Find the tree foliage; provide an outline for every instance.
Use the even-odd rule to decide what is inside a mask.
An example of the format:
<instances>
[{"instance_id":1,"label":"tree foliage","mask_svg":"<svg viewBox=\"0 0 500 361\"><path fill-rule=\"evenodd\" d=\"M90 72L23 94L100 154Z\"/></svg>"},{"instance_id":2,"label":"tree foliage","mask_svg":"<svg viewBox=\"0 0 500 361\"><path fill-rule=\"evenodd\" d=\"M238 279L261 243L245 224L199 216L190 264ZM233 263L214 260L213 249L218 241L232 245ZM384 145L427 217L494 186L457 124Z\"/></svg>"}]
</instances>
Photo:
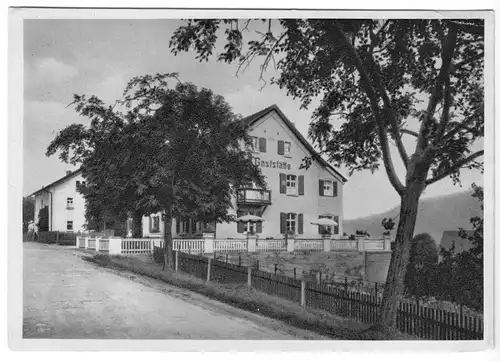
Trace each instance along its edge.
<instances>
[{"instance_id":1,"label":"tree foliage","mask_svg":"<svg viewBox=\"0 0 500 361\"><path fill-rule=\"evenodd\" d=\"M406 292L419 298L431 295L433 291L435 268L438 262L438 253L435 240L427 233L417 234L413 239L410 253L410 257L405 278L405 288Z\"/></svg>"},{"instance_id":2,"label":"tree foliage","mask_svg":"<svg viewBox=\"0 0 500 361\"><path fill-rule=\"evenodd\" d=\"M34 221L35 204L34 197L23 197L23 234L27 232L28 228L29 222Z\"/></svg>"},{"instance_id":3,"label":"tree foliage","mask_svg":"<svg viewBox=\"0 0 500 361\"><path fill-rule=\"evenodd\" d=\"M469 240L472 245L471 249L457 253L455 251L455 245L449 250L441 248L442 261L437 268L437 274L435 295L440 298L450 300L479 310L483 309L484 293L484 260L483 237L483 216L476 216L469 219L472 227L472 232L466 232L464 229L460 229L461 237ZM473 194L471 195L481 203L481 208L483 211L483 205L484 193L482 187L472 184Z\"/></svg>"},{"instance_id":4,"label":"tree foliage","mask_svg":"<svg viewBox=\"0 0 500 361\"><path fill-rule=\"evenodd\" d=\"M233 19L188 20L176 29L169 44L175 54L193 49L201 61L207 61L212 54L218 38L223 38L224 47L217 57L218 61L239 63L240 68L244 68L256 59L261 58L261 80L269 65L274 64L279 75L271 80L290 95L300 100L303 107L308 107L314 99L320 98L320 105L314 110L309 129L309 137L335 165L344 164L352 172L360 170L377 170L383 165L389 181L401 198L400 216L396 234L396 246L391 259L379 321L381 326L391 327L395 325L398 295L403 292L405 274L408 263L420 196L426 187L448 176L458 182L462 168L484 169L480 159L484 150L472 151L476 142L484 133L484 24L482 19L393 19L383 20L361 19L305 19L247 20L243 22ZM404 180L396 174L391 143L406 171ZM403 136L415 141L415 148L412 154L404 147ZM257 26L256 35L249 35L248 27ZM313 159L305 158L303 166L308 167Z\"/></svg>"},{"instance_id":5,"label":"tree foliage","mask_svg":"<svg viewBox=\"0 0 500 361\"><path fill-rule=\"evenodd\" d=\"M135 211L141 215L161 212L165 225L165 262L171 267L171 223L173 217L188 217L199 220L232 221L229 211L236 188L253 183L260 187L265 187L265 181L258 167L253 164L250 152L246 150L251 143L247 130L247 125L236 116L223 98L206 89L199 89L193 84L179 82L176 73L140 76L133 78L126 87L123 99L117 103L126 111L116 110L114 106L106 106L99 98L74 95L74 107L79 114L90 118L90 126L72 125L61 131L48 147L47 156L58 152L64 162L81 163L84 176L88 181L83 193L88 201L92 203L96 214L120 216L129 211ZM169 88L168 79L177 78L176 87Z\"/></svg>"}]
</instances>

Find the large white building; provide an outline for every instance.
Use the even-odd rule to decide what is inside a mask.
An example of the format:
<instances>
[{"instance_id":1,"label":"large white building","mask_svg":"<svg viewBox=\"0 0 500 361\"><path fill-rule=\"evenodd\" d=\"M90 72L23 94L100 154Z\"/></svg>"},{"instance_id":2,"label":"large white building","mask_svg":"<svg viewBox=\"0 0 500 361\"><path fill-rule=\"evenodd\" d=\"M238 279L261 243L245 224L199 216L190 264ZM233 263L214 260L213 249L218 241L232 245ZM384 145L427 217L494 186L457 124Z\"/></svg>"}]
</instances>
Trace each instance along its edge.
<instances>
[{"instance_id":1,"label":"large white building","mask_svg":"<svg viewBox=\"0 0 500 361\"><path fill-rule=\"evenodd\" d=\"M172 227L172 236L191 238L199 236L206 232L215 232L215 236L220 239L231 239L246 238L248 230L262 238L283 238L285 233L289 231L302 238L320 238L320 228L310 222L318 218L331 218L339 224L332 229L333 237L340 238L343 233L343 186L346 180L341 174L319 156L312 147L275 104L258 112L244 119L250 125L250 134L253 139L253 160L261 169L266 178L268 189L262 190L251 188L240 189L233 201L233 207L227 211L236 216L252 214L262 217L265 221L254 224L232 223L214 223L200 222L190 219L174 219ZM39 213L42 209L41 230L58 231L83 231L85 223L85 200L77 190L78 185L85 182L79 169L42 188L32 194L35 198L35 223L38 223ZM160 214L153 214L143 218L143 237L163 237L163 225ZM315 159L307 170L299 168L305 156L311 156Z\"/></svg>"},{"instance_id":2,"label":"large white building","mask_svg":"<svg viewBox=\"0 0 500 361\"><path fill-rule=\"evenodd\" d=\"M244 119L250 126L250 134L253 139L253 160L261 169L266 178L268 189L260 190L249 188L239 190L233 201L233 208L228 211L236 216L252 214L262 217L265 221L256 224L228 223L208 224L191 219L174 219L172 228L173 236L190 238L198 236L205 232L214 232L218 239L231 239L246 238L246 231L252 231L262 238L283 238L286 231L293 231L298 238L320 238L320 228L310 222L318 218L331 218L339 224L332 230L334 239L343 235L343 186L346 180L341 174L319 156L312 147L275 104L258 112ZM160 214L153 214L143 218L143 237L163 237L163 225ZM310 155L315 159L309 169L299 169L303 158Z\"/></svg>"},{"instance_id":3,"label":"large white building","mask_svg":"<svg viewBox=\"0 0 500 361\"><path fill-rule=\"evenodd\" d=\"M80 170L72 172L68 171L65 176L48 185L43 187L31 195L35 197L35 215L34 213L35 224L40 224L40 227L36 227L36 231L50 231L73 232L83 231L85 223L85 201L83 197L77 190L78 185L86 183Z\"/></svg>"}]
</instances>

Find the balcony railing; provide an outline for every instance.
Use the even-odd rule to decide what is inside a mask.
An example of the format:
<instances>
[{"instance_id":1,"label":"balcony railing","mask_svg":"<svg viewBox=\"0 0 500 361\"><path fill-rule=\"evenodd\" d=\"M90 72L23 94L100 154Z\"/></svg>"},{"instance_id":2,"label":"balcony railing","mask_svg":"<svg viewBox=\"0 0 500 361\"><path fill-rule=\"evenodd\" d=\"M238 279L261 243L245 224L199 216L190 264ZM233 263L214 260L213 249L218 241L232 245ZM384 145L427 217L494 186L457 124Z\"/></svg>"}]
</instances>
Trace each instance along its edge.
<instances>
[{"instance_id":1,"label":"balcony railing","mask_svg":"<svg viewBox=\"0 0 500 361\"><path fill-rule=\"evenodd\" d=\"M237 191L237 203L267 204L271 204L271 190L263 190L252 188L242 188Z\"/></svg>"}]
</instances>

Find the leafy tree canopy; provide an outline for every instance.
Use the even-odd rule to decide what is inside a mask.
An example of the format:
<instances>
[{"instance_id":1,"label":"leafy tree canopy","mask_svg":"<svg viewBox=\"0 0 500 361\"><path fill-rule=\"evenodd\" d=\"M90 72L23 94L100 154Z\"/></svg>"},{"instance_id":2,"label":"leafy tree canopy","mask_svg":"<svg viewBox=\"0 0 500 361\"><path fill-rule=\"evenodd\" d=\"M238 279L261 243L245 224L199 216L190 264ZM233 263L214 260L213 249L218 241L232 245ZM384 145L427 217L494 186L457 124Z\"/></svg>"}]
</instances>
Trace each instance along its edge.
<instances>
[{"instance_id":1,"label":"leafy tree canopy","mask_svg":"<svg viewBox=\"0 0 500 361\"><path fill-rule=\"evenodd\" d=\"M381 309L379 324L383 327L394 327L396 319L398 296L402 291L415 225L419 199L426 187L448 176L459 182L460 169L466 168L483 169L480 159L484 153L481 149L472 151L484 133L484 23L482 19L393 19L383 20L361 19L301 19L251 20L221 19L207 20L197 19L187 21L176 29L169 44L175 54L193 49L201 61L207 61L215 49L217 40L223 37L224 48L217 56L218 61L239 63L240 68L245 67L256 59L261 59L261 80L270 63L275 66L280 76L270 80L307 107L318 97L321 101L314 111L309 130L309 135L322 152L337 165L343 164L349 168L351 173L358 170L377 170L383 164L390 183L402 199L394 252L392 256ZM406 171L404 178L400 178L394 167L394 152L398 156ZM411 154L403 142L403 136L414 141L414 150ZM257 23L257 38L246 30ZM303 166L308 167L313 160L306 158Z\"/></svg>"},{"instance_id":2,"label":"leafy tree canopy","mask_svg":"<svg viewBox=\"0 0 500 361\"><path fill-rule=\"evenodd\" d=\"M61 131L48 147L47 156L58 152L64 162L80 163L88 184L83 192L88 199L96 199L105 211L121 214L128 211L137 210L144 214L164 212L164 219L171 221L172 217L187 216L202 220L231 221L228 210L232 205L231 200L237 187L253 183L265 188L265 181L258 167L254 165L245 145L249 146L251 141L247 133L247 127L232 110L222 97L214 94L209 89L198 89L194 84L179 82L171 89L166 80L177 77L177 73L133 78L126 87L123 99L113 106L108 106L96 97L74 96L74 105L77 113L90 118L90 126L71 125ZM171 237L171 232L165 232L165 236ZM122 110L114 109L118 105Z\"/></svg>"}]
</instances>

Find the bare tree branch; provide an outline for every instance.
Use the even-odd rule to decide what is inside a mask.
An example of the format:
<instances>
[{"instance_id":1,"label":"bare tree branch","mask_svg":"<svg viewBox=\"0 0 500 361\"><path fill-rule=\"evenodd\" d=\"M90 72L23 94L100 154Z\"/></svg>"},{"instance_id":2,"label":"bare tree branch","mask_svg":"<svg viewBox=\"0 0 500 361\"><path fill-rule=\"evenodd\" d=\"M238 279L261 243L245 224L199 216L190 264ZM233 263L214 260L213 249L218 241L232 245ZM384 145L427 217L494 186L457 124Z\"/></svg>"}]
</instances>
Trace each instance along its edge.
<instances>
[{"instance_id":1,"label":"bare tree branch","mask_svg":"<svg viewBox=\"0 0 500 361\"><path fill-rule=\"evenodd\" d=\"M425 182L426 185L430 185L441 180L442 179L452 174L460 169L477 158L484 155L484 150L483 150L476 152L465 158L457 162L454 166L443 172L429 179Z\"/></svg>"},{"instance_id":2,"label":"bare tree branch","mask_svg":"<svg viewBox=\"0 0 500 361\"><path fill-rule=\"evenodd\" d=\"M446 80L450 70L450 66L453 56L457 40L457 29L451 25L447 36L445 49L443 50L442 57L442 64L438 75L435 84L433 91L430 97L426 112L422 120L417 145L417 152L423 152L428 145L428 125L433 116L439 100L443 91L443 85Z\"/></svg>"},{"instance_id":3,"label":"bare tree branch","mask_svg":"<svg viewBox=\"0 0 500 361\"><path fill-rule=\"evenodd\" d=\"M367 95L378 126L378 130L379 140L381 145L384 165L390 182L399 195L403 194L404 187L397 175L394 168L391 155L386 131L384 122L381 117L376 94L370 79L356 50L349 40L346 34L335 23L335 27L348 52L353 60L358 71L360 73L361 83Z\"/></svg>"},{"instance_id":4,"label":"bare tree branch","mask_svg":"<svg viewBox=\"0 0 500 361\"><path fill-rule=\"evenodd\" d=\"M462 67L463 66L480 59L484 57L484 52L481 52L481 53L466 59L462 61L452 65L452 67L453 71L454 71Z\"/></svg>"},{"instance_id":5,"label":"bare tree branch","mask_svg":"<svg viewBox=\"0 0 500 361\"><path fill-rule=\"evenodd\" d=\"M418 138L418 133L414 131L412 131L408 129L400 129L400 133L405 134L411 135L417 138Z\"/></svg>"}]
</instances>

